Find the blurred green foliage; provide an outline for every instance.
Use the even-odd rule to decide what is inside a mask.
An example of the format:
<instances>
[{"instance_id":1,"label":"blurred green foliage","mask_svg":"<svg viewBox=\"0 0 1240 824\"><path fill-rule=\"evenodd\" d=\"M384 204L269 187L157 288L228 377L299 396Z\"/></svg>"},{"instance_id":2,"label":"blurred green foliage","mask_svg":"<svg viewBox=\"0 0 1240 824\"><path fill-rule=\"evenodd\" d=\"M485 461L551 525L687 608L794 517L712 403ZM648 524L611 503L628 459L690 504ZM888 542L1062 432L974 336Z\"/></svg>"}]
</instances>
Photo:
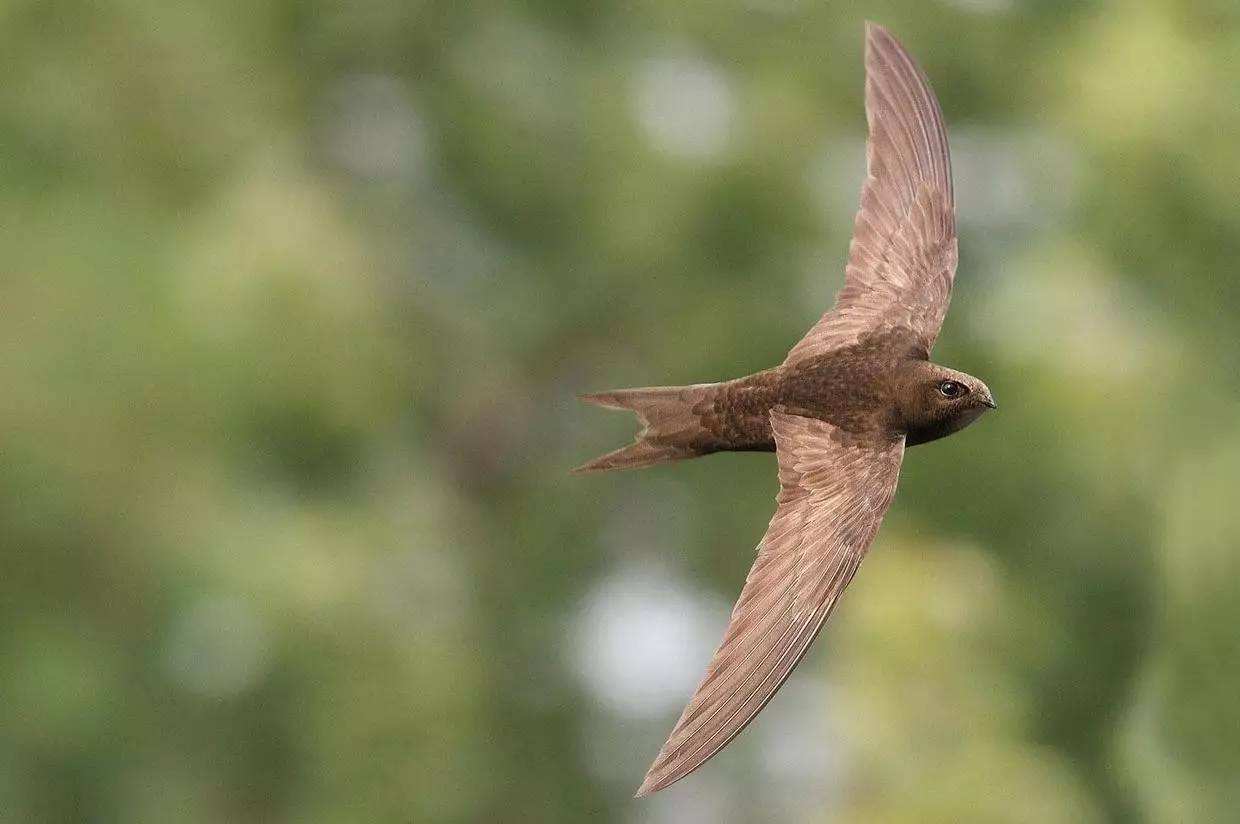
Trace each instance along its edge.
<instances>
[{"instance_id":1,"label":"blurred green foliage","mask_svg":"<svg viewBox=\"0 0 1240 824\"><path fill-rule=\"evenodd\" d=\"M990 0L851 6L806 0L199 2L61 0L0 7L0 233L5 251L0 332L0 816L9 821L444 821L1219 822L1240 810L1240 554L1240 400L1240 191L1240 6L1222 2L1079 3ZM577 406L577 391L728 378L777 363L838 289L862 167L862 18L881 20L920 58L943 102L955 151L962 266L937 359L985 378L1002 409L962 435L909 453L897 504L842 608L783 697L702 773L647 802L628 799L693 683L623 709L664 675L639 666L691 614L715 636L768 518L776 482L770 455L725 456L629 475L569 479L566 469L627 439L632 423ZM668 648L692 673L710 653L710 641ZM629 601L654 618L648 633L625 635Z\"/></svg>"}]
</instances>

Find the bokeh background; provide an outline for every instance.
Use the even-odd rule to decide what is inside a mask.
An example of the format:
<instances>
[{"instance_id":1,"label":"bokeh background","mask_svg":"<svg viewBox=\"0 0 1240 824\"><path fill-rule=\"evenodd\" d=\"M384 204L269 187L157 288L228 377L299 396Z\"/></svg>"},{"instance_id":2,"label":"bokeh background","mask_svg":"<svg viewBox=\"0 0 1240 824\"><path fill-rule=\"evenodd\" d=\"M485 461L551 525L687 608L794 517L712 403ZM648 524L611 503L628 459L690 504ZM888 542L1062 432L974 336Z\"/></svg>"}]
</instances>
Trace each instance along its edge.
<instances>
[{"instance_id":1,"label":"bokeh background","mask_svg":"<svg viewBox=\"0 0 1240 824\"><path fill-rule=\"evenodd\" d=\"M1240 8L1234 2L1032 2L991 0L842 4L805 0L110 2L16 0L0 6L0 539L0 818L7 821L170 822L1222 822L1240 817L1240 368ZM936 358L987 379L1002 407L963 435L910 452L897 501L862 571L806 662L755 725L697 775L649 800L629 798L710 656L774 504L771 455L727 455L635 473L573 478L567 469L630 438L632 421L575 403L578 391L729 378L777 363L838 289L863 168L862 23L868 16L889 26L923 63L946 109L955 162L962 255L955 299Z\"/></svg>"}]
</instances>

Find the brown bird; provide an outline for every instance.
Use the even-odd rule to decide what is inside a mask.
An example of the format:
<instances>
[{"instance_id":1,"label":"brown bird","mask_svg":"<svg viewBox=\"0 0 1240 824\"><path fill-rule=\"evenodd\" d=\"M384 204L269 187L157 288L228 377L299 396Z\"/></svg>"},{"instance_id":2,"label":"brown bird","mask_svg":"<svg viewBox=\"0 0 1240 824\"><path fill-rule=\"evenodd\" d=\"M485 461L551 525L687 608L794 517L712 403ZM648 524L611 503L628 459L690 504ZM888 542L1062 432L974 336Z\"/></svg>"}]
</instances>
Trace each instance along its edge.
<instances>
[{"instance_id":1,"label":"brown bird","mask_svg":"<svg viewBox=\"0 0 1240 824\"><path fill-rule=\"evenodd\" d=\"M635 412L644 427L633 444L602 456L573 471L578 473L642 467L724 451L775 451L780 487L774 514L720 644L702 680L636 794L640 797L664 788L691 773L730 742L768 702L806 652L856 572L894 496L905 446L939 439L968 426L996 403L984 382L928 360L948 307L958 257L949 151L941 110L923 72L893 36L876 24L866 24L867 172L841 291L833 308L793 347L781 366L723 383L610 391L582 396L586 402Z\"/></svg>"}]
</instances>

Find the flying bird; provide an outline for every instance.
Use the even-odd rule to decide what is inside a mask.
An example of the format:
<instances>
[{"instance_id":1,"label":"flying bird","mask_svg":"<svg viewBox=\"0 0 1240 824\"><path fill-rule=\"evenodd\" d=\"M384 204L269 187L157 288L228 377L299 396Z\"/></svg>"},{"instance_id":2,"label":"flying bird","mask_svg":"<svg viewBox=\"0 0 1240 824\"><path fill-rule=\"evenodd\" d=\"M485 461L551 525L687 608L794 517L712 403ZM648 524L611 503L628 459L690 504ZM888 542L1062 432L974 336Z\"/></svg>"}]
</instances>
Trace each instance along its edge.
<instances>
[{"instance_id":1,"label":"flying bird","mask_svg":"<svg viewBox=\"0 0 1240 824\"><path fill-rule=\"evenodd\" d=\"M929 361L947 309L958 257L949 149L940 107L922 70L893 36L876 24L866 24L865 102L868 125L867 168L843 282L835 304L774 368L722 383L620 390L583 395L582 401L635 413L644 427L633 443L576 468L577 473L636 468L724 451L775 451L780 485L776 508L720 644L702 680L638 790L640 798L684 778L729 744L769 701L806 652L856 572L894 496L905 447L932 441L960 431L996 405L988 386L972 376Z\"/></svg>"}]
</instances>

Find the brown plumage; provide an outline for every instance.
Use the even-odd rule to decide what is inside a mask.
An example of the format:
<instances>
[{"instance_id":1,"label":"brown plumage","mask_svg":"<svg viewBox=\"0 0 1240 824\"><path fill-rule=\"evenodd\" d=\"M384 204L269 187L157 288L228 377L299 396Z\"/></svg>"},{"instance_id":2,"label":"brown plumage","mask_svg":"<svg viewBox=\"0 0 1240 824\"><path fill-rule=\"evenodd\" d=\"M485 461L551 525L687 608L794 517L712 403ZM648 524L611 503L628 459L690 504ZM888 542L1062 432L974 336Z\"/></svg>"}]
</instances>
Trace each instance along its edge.
<instances>
[{"instance_id":1,"label":"brown plumage","mask_svg":"<svg viewBox=\"0 0 1240 824\"><path fill-rule=\"evenodd\" d=\"M842 289L833 308L794 346L781 366L721 384L611 391L583 396L583 401L635 412L644 426L634 443L581 466L575 472L635 468L723 451L776 451L780 485L777 507L721 643L699 685L637 793L653 793L688 775L732 740L773 696L805 653L858 568L894 495L905 448L958 432L996 404L987 386L975 378L928 361L948 306L958 256L949 152L941 111L925 76L898 42L880 26L867 24L866 57L867 169Z\"/></svg>"}]
</instances>

